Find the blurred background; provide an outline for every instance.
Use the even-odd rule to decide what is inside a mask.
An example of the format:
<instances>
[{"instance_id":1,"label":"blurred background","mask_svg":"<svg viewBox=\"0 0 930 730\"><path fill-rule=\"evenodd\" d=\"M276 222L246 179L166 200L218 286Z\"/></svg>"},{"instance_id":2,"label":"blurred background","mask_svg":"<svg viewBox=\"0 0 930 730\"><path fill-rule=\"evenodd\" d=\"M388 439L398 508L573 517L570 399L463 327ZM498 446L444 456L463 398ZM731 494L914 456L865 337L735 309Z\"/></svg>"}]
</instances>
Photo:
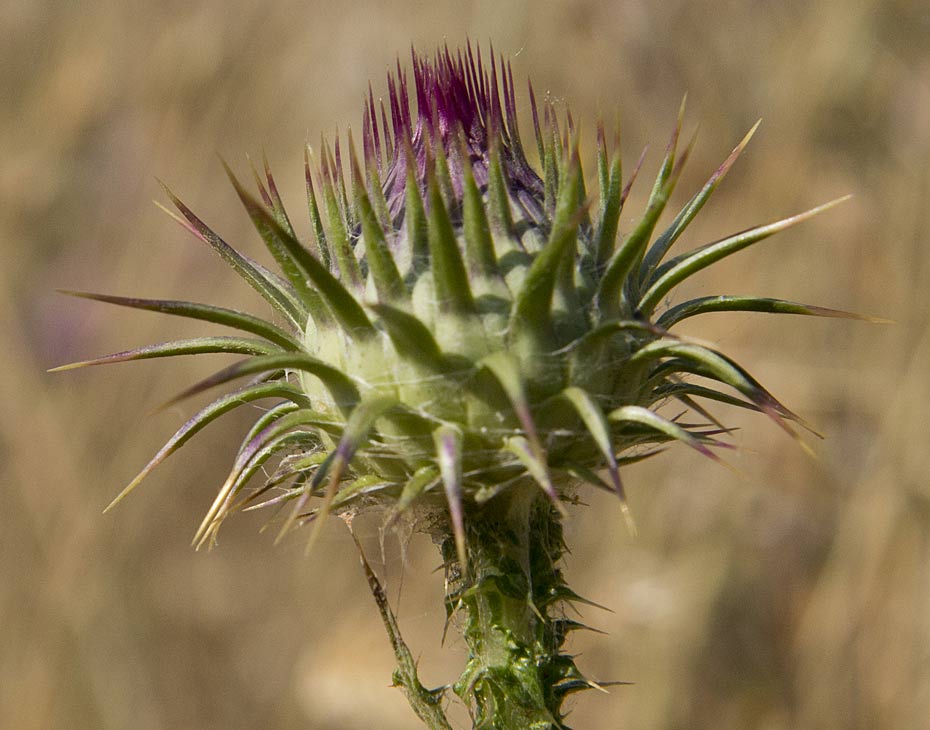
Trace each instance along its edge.
<instances>
[{"instance_id":1,"label":"blurred background","mask_svg":"<svg viewBox=\"0 0 930 730\"><path fill-rule=\"evenodd\" d=\"M195 553L188 545L253 414L245 411L210 427L110 515L100 511L198 404L152 413L162 401L224 361L220 358L129 364L49 376L48 366L205 330L189 322L64 298L55 288L212 302L266 313L262 304L207 250L154 207L162 178L219 233L256 257L261 246L225 180L217 153L247 174L246 155L268 154L287 202L302 210L302 144L359 124L368 79L380 95L386 69L410 49L491 39L522 78L570 105L591 152L597 116L620 116L627 165L650 143L645 170L654 175L682 95L688 92L687 130L702 129L674 202L682 205L759 117L764 121L752 144L680 245L690 246L851 193L851 202L696 277L677 298L717 292L772 295L890 318L896 325L758 315L710 315L687 331L716 342L826 435L813 460L764 418L734 416L737 475L678 450L626 472L640 536L629 537L615 501L592 494L569 522L567 572L576 591L614 612L585 609L582 620L609 633L575 638L579 665L595 678L636 683L575 699L570 724L579 729L930 729L930 7L925 0L819 0L778 3L434 0L430 2L166 2L1 0L0 5L0 404L0 477L4 504L0 524L0 728L401 730L418 726L399 691L389 688L393 658L350 540L339 521L331 521L315 556L307 561L300 536L274 548L259 513L229 521L215 551ZM378 518L357 523L428 685L453 681L465 657L460 643L440 644L443 617L438 557L427 539L413 535L403 556L395 534L386 534L382 559ZM649 190L645 182L631 199L626 228Z\"/></svg>"}]
</instances>

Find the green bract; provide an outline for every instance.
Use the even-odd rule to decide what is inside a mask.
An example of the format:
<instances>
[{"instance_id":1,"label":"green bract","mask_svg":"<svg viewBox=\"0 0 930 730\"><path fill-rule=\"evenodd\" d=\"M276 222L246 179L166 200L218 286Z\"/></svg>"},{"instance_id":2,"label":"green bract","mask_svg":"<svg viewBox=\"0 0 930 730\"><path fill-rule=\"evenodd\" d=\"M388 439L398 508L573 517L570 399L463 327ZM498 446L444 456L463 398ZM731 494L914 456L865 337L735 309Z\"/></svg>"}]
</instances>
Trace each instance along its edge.
<instances>
[{"instance_id":1,"label":"green bract","mask_svg":"<svg viewBox=\"0 0 930 730\"><path fill-rule=\"evenodd\" d=\"M412 92L404 70L388 76L387 109L369 93L364 110L361 160L353 143L320 144L315 165L307 149L306 182L312 241L299 241L267 166L254 196L227 170L233 186L280 270L276 273L238 253L170 192L179 223L208 245L269 303L274 322L217 306L83 294L77 296L213 322L243 333L159 344L65 367L197 353L238 353L245 358L183 392L181 398L248 377L247 383L207 405L186 422L115 501L210 422L242 404L274 399L244 438L232 469L196 535L196 544L210 543L225 517L238 509L291 503L281 534L313 518L379 506L393 517L414 510L441 545L447 569L447 607L468 613L464 634L472 655L455 691L470 701L477 728L561 728L563 695L592 685L560 649L571 624L556 614L558 603L579 600L562 581L560 514L581 483L623 494L621 465L653 454L666 442L679 441L711 458L724 428L698 402L707 400L763 412L791 434L796 418L735 361L712 348L675 336L673 327L687 317L720 310L841 316L845 313L780 300L731 296L705 297L664 306L676 285L714 263L824 210L835 203L719 239L669 259L670 250L725 176L754 131L755 126L664 229L656 227L691 149L680 147L680 115L644 210L630 231L619 231L620 215L642 160L624 180L618 142L597 130L597 196L587 194L573 121L547 101L540 112L530 87L537 166L530 163L519 133L511 65L474 56L470 46L464 54L441 51L431 61L414 54ZM397 675L419 715L432 727L446 727L432 695L420 685L385 604L381 607L404 673ZM662 415L669 400L699 414L700 425ZM249 492L245 486L271 458L279 464L270 478Z\"/></svg>"}]
</instances>

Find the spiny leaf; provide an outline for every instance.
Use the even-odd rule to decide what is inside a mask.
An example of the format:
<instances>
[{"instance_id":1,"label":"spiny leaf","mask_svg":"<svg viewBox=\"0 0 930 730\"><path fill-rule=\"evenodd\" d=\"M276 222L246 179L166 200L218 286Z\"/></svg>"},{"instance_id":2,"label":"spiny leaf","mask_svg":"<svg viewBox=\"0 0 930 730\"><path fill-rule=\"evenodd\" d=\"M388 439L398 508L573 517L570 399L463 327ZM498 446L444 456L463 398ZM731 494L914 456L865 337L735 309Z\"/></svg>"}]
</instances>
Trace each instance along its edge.
<instances>
[{"instance_id":1,"label":"spiny leaf","mask_svg":"<svg viewBox=\"0 0 930 730\"><path fill-rule=\"evenodd\" d=\"M416 164L409 139L404 137L404 150L406 165L405 205L403 209L406 231L406 235L400 238L410 248L405 252L409 258L409 266L411 271L418 272L429 264L429 231L424 204L420 191L416 175Z\"/></svg>"},{"instance_id":2,"label":"spiny leaf","mask_svg":"<svg viewBox=\"0 0 930 730\"><path fill-rule=\"evenodd\" d=\"M502 387L519 421L523 427L529 439L538 443L538 437L520 371L519 364L513 356L503 351L499 351L487 356L479 362L479 367L487 368Z\"/></svg>"},{"instance_id":3,"label":"spiny leaf","mask_svg":"<svg viewBox=\"0 0 930 730\"><path fill-rule=\"evenodd\" d=\"M232 480L220 509L195 545L198 549L209 542L213 542L223 521L231 514L239 510L246 502L242 500L234 502L235 497L272 456L281 451L296 446L305 449L318 443L314 435L307 431L291 431L270 437L258 447Z\"/></svg>"},{"instance_id":4,"label":"spiny leaf","mask_svg":"<svg viewBox=\"0 0 930 730\"><path fill-rule=\"evenodd\" d=\"M374 331L361 306L350 291L315 258L292 236L277 223L273 216L244 190L237 188L240 196L252 215L261 222L262 228L280 250L282 256L286 255L298 277L305 281L309 279L325 299L333 313L350 337L373 335Z\"/></svg>"},{"instance_id":5,"label":"spiny leaf","mask_svg":"<svg viewBox=\"0 0 930 730\"><path fill-rule=\"evenodd\" d=\"M271 206L279 225L292 236L296 238L296 234L288 216L270 168L270 166L267 156L263 150L262 158L264 171L268 188L269 196L271 200Z\"/></svg>"},{"instance_id":6,"label":"spiny leaf","mask_svg":"<svg viewBox=\"0 0 930 730\"><path fill-rule=\"evenodd\" d=\"M671 308L661 315L658 321L659 327L668 328L689 317L712 312L732 311L803 315L861 320L873 323L888 323L888 320L861 315L844 311L804 304L780 299L720 295L696 298L682 303Z\"/></svg>"},{"instance_id":7,"label":"spiny leaf","mask_svg":"<svg viewBox=\"0 0 930 730\"><path fill-rule=\"evenodd\" d=\"M221 160L226 174L263 241L286 277L301 299L308 312L318 313L321 308L320 295L309 286L307 274L298 263L293 246L287 246L288 240L296 240L293 230L285 215L275 188L272 199L278 201L273 215L248 193L225 161ZM305 258L312 258L308 251ZM279 213L277 205L281 205Z\"/></svg>"},{"instance_id":8,"label":"spiny leaf","mask_svg":"<svg viewBox=\"0 0 930 730\"><path fill-rule=\"evenodd\" d=\"M622 332L640 333L657 336L668 336L667 332L647 320L633 319L616 319L606 321L592 329L577 340L564 348L564 351L590 346L606 338Z\"/></svg>"},{"instance_id":9,"label":"spiny leaf","mask_svg":"<svg viewBox=\"0 0 930 730\"><path fill-rule=\"evenodd\" d=\"M419 468L409 479L404 485L395 507L394 519L408 509L411 504L426 490L440 480L440 474L436 467L428 465Z\"/></svg>"},{"instance_id":10,"label":"spiny leaf","mask_svg":"<svg viewBox=\"0 0 930 730\"><path fill-rule=\"evenodd\" d=\"M247 403L266 398L285 398L299 404L306 401L306 397L292 386L279 382L272 382L248 386L221 397L199 411L179 429L175 433L137 475L104 510L104 514L114 507L140 484L158 465L180 448L192 437L207 425L229 411Z\"/></svg>"},{"instance_id":11,"label":"spiny leaf","mask_svg":"<svg viewBox=\"0 0 930 730\"><path fill-rule=\"evenodd\" d=\"M605 265L613 254L619 219L623 201L622 194L622 161L619 148L615 145L608 172L606 164L606 141L603 149L604 167L603 174L604 178L601 184L601 210L595 235L594 249L596 253L596 260L599 268Z\"/></svg>"},{"instance_id":12,"label":"spiny leaf","mask_svg":"<svg viewBox=\"0 0 930 730\"><path fill-rule=\"evenodd\" d=\"M364 181L350 136L351 161L353 176L353 192L357 211L361 224L365 248L365 255L377 292L379 300L383 303L391 303L407 300L409 294L388 246L382 226L376 215L366 190Z\"/></svg>"},{"instance_id":13,"label":"spiny leaf","mask_svg":"<svg viewBox=\"0 0 930 730\"><path fill-rule=\"evenodd\" d=\"M694 218L726 175L751 139L761 122L759 119L753 126L724 162L713 174L704 186L688 203L678 214L670 226L655 241L644 258L640 273L640 283L645 284L673 244Z\"/></svg>"},{"instance_id":14,"label":"spiny leaf","mask_svg":"<svg viewBox=\"0 0 930 730\"><path fill-rule=\"evenodd\" d=\"M761 409L755 404L732 395L693 383L670 383L669 385L659 387L653 390L650 402L654 403L665 398L673 397L690 396L705 398L719 402L723 404L759 412Z\"/></svg>"},{"instance_id":15,"label":"spiny leaf","mask_svg":"<svg viewBox=\"0 0 930 730\"><path fill-rule=\"evenodd\" d=\"M130 298L77 291L59 290L61 294L138 309L152 311L206 321L216 324L235 328L261 336L287 350L299 350L303 347L287 332L260 318L234 310L203 304L181 301Z\"/></svg>"},{"instance_id":16,"label":"spiny leaf","mask_svg":"<svg viewBox=\"0 0 930 730\"><path fill-rule=\"evenodd\" d=\"M608 414L608 419L620 423L632 423L642 425L659 432L674 440L678 440L696 450L703 455L720 463L720 459L687 430L646 408L631 405L618 408Z\"/></svg>"},{"instance_id":17,"label":"spiny leaf","mask_svg":"<svg viewBox=\"0 0 930 730\"><path fill-rule=\"evenodd\" d=\"M547 461L545 452L540 442L536 426L527 397L519 365L513 356L503 351L497 351L479 361L479 367L487 368L502 387L523 429L526 443L535 470L547 471ZM563 516L567 516L567 511L553 491L547 491L555 506ZM514 451L528 469L531 468L518 451ZM519 450L521 442L517 441L515 447ZM541 481L533 475L542 486L545 480Z\"/></svg>"},{"instance_id":18,"label":"spiny leaf","mask_svg":"<svg viewBox=\"0 0 930 730\"><path fill-rule=\"evenodd\" d=\"M616 460L608 422L601 408L588 392L576 386L571 386L562 391L561 396L567 400L575 409L605 460L607 464L608 471L614 491L621 501L621 508L631 533L636 535L636 529L629 508Z\"/></svg>"},{"instance_id":19,"label":"spiny leaf","mask_svg":"<svg viewBox=\"0 0 930 730\"><path fill-rule=\"evenodd\" d=\"M540 450L534 447L528 439L522 436L513 436L506 439L504 448L516 456L527 472L540 487L553 505L557 508L563 517L567 516L567 512L553 484L546 461Z\"/></svg>"},{"instance_id":20,"label":"spiny leaf","mask_svg":"<svg viewBox=\"0 0 930 730\"><path fill-rule=\"evenodd\" d=\"M379 317L399 354L413 362L440 373L444 369L441 351L432 334L422 321L413 315L395 307L383 304L377 304L369 306Z\"/></svg>"},{"instance_id":21,"label":"spiny leaf","mask_svg":"<svg viewBox=\"0 0 930 730\"><path fill-rule=\"evenodd\" d=\"M319 253L319 257L326 269L330 271L331 263L331 257L315 191L312 178L310 162L311 149L308 143L304 149L305 177L309 217L312 225Z\"/></svg>"},{"instance_id":22,"label":"spiny leaf","mask_svg":"<svg viewBox=\"0 0 930 730\"><path fill-rule=\"evenodd\" d=\"M478 277L489 279L500 280L500 274L484 202L475 181L472 168L469 162L462 138L460 157L465 161L463 173L463 229L466 247L466 257L470 270Z\"/></svg>"},{"instance_id":23,"label":"spiny leaf","mask_svg":"<svg viewBox=\"0 0 930 730\"><path fill-rule=\"evenodd\" d=\"M320 450L308 455L295 454L290 457L285 457L278 466L275 472L266 480L265 485L271 487L276 486L296 476L321 465L328 456L328 452ZM320 424L319 429L325 429L330 427L325 424ZM339 431L344 424L340 424ZM245 501L254 501L250 498ZM247 509L254 509L258 506Z\"/></svg>"},{"instance_id":24,"label":"spiny leaf","mask_svg":"<svg viewBox=\"0 0 930 730\"><path fill-rule=\"evenodd\" d=\"M324 173L323 190L325 207L329 224L329 232L328 241L334 251L335 259L342 281L351 289L357 292L361 292L364 284L354 252L350 244L349 232L346 219L347 214L341 209L336 197L336 182L334 178L334 163L328 159L327 151L324 146L323 152Z\"/></svg>"},{"instance_id":25,"label":"spiny leaf","mask_svg":"<svg viewBox=\"0 0 930 730\"><path fill-rule=\"evenodd\" d=\"M344 410L350 409L357 401L359 397L358 390L352 380L340 370L325 363L305 353L283 353L279 354L255 357L235 363L187 389L171 400L168 406L211 388L225 383L246 375L274 372L280 370L291 370L310 373L321 380L330 392L338 407Z\"/></svg>"},{"instance_id":26,"label":"spiny leaf","mask_svg":"<svg viewBox=\"0 0 930 730\"><path fill-rule=\"evenodd\" d=\"M224 505L228 504L234 494L236 487L242 483L241 476L257 453L268 444L277 441L278 437L300 426L316 426L321 419L320 414L310 409L291 410L289 404L283 404L268 413L253 426L237 456L232 469L203 520L193 540L194 546L201 547L215 531L224 514Z\"/></svg>"},{"instance_id":27,"label":"spiny leaf","mask_svg":"<svg viewBox=\"0 0 930 730\"><path fill-rule=\"evenodd\" d=\"M658 303L673 287L697 272L724 258L768 237L793 226L848 200L852 196L845 196L802 213L767 225L755 227L699 248L672 260L667 267L656 272L656 276L639 302L638 309L646 315L650 314Z\"/></svg>"},{"instance_id":28,"label":"spiny leaf","mask_svg":"<svg viewBox=\"0 0 930 730\"><path fill-rule=\"evenodd\" d=\"M577 228L588 206L578 206L577 201L580 188L581 173L577 147L573 151L566 184L560 189L558 206L551 233L545 246L535 257L514 305L512 319L516 331L546 331L551 324L550 310L559 266L570 247L577 242Z\"/></svg>"},{"instance_id":29,"label":"spiny leaf","mask_svg":"<svg viewBox=\"0 0 930 730\"><path fill-rule=\"evenodd\" d=\"M702 346L677 340L660 340L646 345L635 353L631 359L632 362L670 357L674 358L672 364L673 370L690 372L719 381L734 388L752 401L784 430L804 446L795 432L782 419L789 419L801 424L817 436L819 434L798 416L786 408L742 368L730 359L718 352Z\"/></svg>"},{"instance_id":30,"label":"spiny leaf","mask_svg":"<svg viewBox=\"0 0 930 730\"><path fill-rule=\"evenodd\" d=\"M501 160L500 142L492 139L490 147L488 165L488 207L491 221L496 232L512 239L516 238L514 223L509 200L509 194L505 180Z\"/></svg>"},{"instance_id":31,"label":"spiny leaf","mask_svg":"<svg viewBox=\"0 0 930 730\"><path fill-rule=\"evenodd\" d=\"M48 372L55 372L96 365L156 358L211 353L222 353L256 355L271 355L282 352L281 348L266 341L233 337L201 337L185 340L180 340L156 344L116 353L89 360L72 363L52 368Z\"/></svg>"},{"instance_id":32,"label":"spiny leaf","mask_svg":"<svg viewBox=\"0 0 930 730\"><path fill-rule=\"evenodd\" d=\"M376 395L361 400L351 412L340 440L334 452L334 456L327 475L328 483L321 505L306 548L307 553L311 552L321 534L322 526L331 509L343 472L349 465L356 452L367 438L377 419L398 404L397 400L391 397ZM296 522L304 505L311 495L309 489L297 502L293 511L280 530L278 541L282 538Z\"/></svg>"},{"instance_id":33,"label":"spiny leaf","mask_svg":"<svg viewBox=\"0 0 930 730\"><path fill-rule=\"evenodd\" d=\"M254 450L250 448L256 437L274 426L276 422L293 413L297 407L293 404L285 402L277 405L264 412L250 428L238 450L234 464L192 540L192 545L197 549L208 543L213 546L222 514L228 509L233 496L232 492L239 474L247 462L250 454Z\"/></svg>"},{"instance_id":34,"label":"spiny leaf","mask_svg":"<svg viewBox=\"0 0 930 730\"><path fill-rule=\"evenodd\" d=\"M183 216L182 218L159 203L157 205L193 235L209 245L228 265L270 304L296 325L302 325L305 313L290 300L288 296L263 273L256 263L239 253L222 239L199 218L162 183L166 193Z\"/></svg>"},{"instance_id":35,"label":"spiny leaf","mask_svg":"<svg viewBox=\"0 0 930 730\"><path fill-rule=\"evenodd\" d=\"M434 430L434 438L437 462L444 487L450 515L459 563L463 570L467 571L468 562L465 544L465 531L462 501L462 433L453 425L444 425Z\"/></svg>"},{"instance_id":36,"label":"spiny leaf","mask_svg":"<svg viewBox=\"0 0 930 730\"><path fill-rule=\"evenodd\" d=\"M675 157L678 138L681 128L681 118L679 122L656 180L644 213L634 229L626 238L607 263L598 291L597 300L603 314L612 317L618 313L620 304L620 294L630 272L643 254L652 233L679 178L685 162L690 152L690 145L676 162Z\"/></svg>"},{"instance_id":37,"label":"spiny leaf","mask_svg":"<svg viewBox=\"0 0 930 730\"><path fill-rule=\"evenodd\" d=\"M431 171L428 174L428 192L430 204L428 234L432 276L440 307L459 314L467 314L474 313L474 302L467 273L464 266L450 217L439 188L435 173Z\"/></svg>"}]
</instances>

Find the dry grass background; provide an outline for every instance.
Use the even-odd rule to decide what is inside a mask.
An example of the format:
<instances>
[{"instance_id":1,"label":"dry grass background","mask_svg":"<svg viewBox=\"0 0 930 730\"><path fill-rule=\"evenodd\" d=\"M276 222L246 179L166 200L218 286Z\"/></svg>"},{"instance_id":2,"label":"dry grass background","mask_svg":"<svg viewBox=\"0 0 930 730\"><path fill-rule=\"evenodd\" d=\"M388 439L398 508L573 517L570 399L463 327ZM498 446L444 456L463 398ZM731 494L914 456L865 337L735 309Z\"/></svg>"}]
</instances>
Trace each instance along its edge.
<instances>
[{"instance_id":1,"label":"dry grass background","mask_svg":"<svg viewBox=\"0 0 930 730\"><path fill-rule=\"evenodd\" d=\"M223 234L257 256L260 248L221 171L217 151L242 169L245 153L268 152L287 198L300 208L302 142L358 122L367 79L380 91L385 68L413 42L421 49L488 37L513 61L516 74L566 100L591 133L597 114L620 112L629 162L651 141L653 171L683 92L689 92L689 124L701 123L701 137L676 200L681 204L759 116L763 128L684 243L693 244L851 192L853 201L705 274L687 292L764 293L894 318L893 326L754 315L709 317L691 331L720 343L828 435L812 461L764 419L739 420L741 478L680 451L630 470L627 479L642 535L629 538L614 502L596 497L570 521L568 571L578 591L616 612L585 611L583 619L610 634L576 639L581 665L594 676L637 684L577 699L571 723L581 729L930 729L930 220L930 8L924 0L814 0L802 3L493 2L489 0L334 4L318 2L160 2L2 0L0 4L0 408L2 506L0 602L0 727L14 729L399 729L417 726L399 693L388 686L393 661L348 536L333 521L315 558L306 561L299 538L275 549L258 516L235 519L224 529L219 550L194 554L187 545L247 423L248 413L214 427L162 468L113 515L100 510L194 406L149 415L162 400L208 370L206 362L142 363L51 376L47 366L198 330L186 323L58 297L56 286L261 307L221 264L153 207L161 177ZM426 682L452 680L462 647L438 648L442 620L437 559L426 539L413 538L404 570L392 537L382 566L409 643L420 653ZM360 525L374 558L378 555L378 522Z\"/></svg>"}]
</instances>

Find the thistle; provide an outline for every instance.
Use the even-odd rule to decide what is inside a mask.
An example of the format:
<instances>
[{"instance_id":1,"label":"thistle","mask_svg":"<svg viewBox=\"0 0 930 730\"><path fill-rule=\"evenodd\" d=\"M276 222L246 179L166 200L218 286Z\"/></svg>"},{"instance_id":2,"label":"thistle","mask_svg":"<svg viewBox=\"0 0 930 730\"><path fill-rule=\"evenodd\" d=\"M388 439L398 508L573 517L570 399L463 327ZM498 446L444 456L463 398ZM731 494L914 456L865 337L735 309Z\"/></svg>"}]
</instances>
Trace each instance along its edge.
<instances>
[{"instance_id":1,"label":"thistle","mask_svg":"<svg viewBox=\"0 0 930 730\"><path fill-rule=\"evenodd\" d=\"M359 157L351 136L305 152L305 175L312 241L300 242L267 165L251 194L227 166L230 181L280 270L276 273L240 254L168 190L178 223L210 247L270 305L274 321L211 305L69 292L85 298L198 319L239 330L241 336L212 336L152 345L60 368L201 353L234 353L245 357L184 391L175 400L250 378L191 417L114 501L118 502L158 465L212 421L243 404L273 400L244 437L235 462L195 536L196 546L212 544L224 519L233 512L270 506L284 507L279 537L308 522L311 545L328 515L352 516L363 510L380 509L388 521L410 517L438 543L446 573L445 605L450 622L461 628L470 658L453 691L469 705L476 729L564 728L563 700L575 691L602 686L584 676L563 648L567 633L581 626L563 616L564 605L582 601L567 585L560 569L563 518L583 487L614 492L632 529L620 473L624 464L652 456L676 440L714 460L727 431L701 401L761 412L793 436L801 421L736 362L714 349L672 333L678 322L697 315L728 310L849 317L841 312L769 298L706 296L666 306L675 286L712 264L835 205L838 201L670 256L671 249L732 167L755 127L662 231L656 227L691 149L681 143L681 113L642 214L630 231L619 233L620 214L643 160L624 179L618 137L597 129L597 197L588 195L573 119L529 93L538 166L531 163L518 129L516 95L510 64L492 57L488 64L469 47L463 52L439 51L432 60L413 54L413 84L400 66L388 78L387 106L366 95ZM443 691L423 688L377 579L362 559L400 664L394 678L430 728L449 728L442 709ZM277 466L263 484L247 487L269 460ZM666 414L672 402L697 415L692 420Z\"/></svg>"}]
</instances>

